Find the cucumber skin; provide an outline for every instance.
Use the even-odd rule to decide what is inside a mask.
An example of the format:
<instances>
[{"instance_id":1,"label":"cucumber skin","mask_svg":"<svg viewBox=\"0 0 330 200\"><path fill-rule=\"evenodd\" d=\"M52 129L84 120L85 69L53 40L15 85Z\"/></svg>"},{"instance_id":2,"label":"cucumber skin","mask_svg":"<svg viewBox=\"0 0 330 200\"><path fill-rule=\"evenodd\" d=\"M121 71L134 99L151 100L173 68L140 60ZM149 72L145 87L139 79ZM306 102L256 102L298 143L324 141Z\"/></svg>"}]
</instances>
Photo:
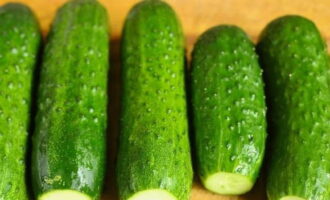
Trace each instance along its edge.
<instances>
[{"instance_id":1,"label":"cucumber skin","mask_svg":"<svg viewBox=\"0 0 330 200\"><path fill-rule=\"evenodd\" d=\"M106 10L95 0L75 0L69 2L59 9L48 36L48 40L44 51L38 98L38 110L36 118L36 127L33 139L32 170L34 192L37 197L44 193L57 189L72 189L85 193L93 199L98 199L102 188L105 168L105 141L107 101L107 77L109 65L108 57L109 51L108 46L109 42L108 23Z\"/></svg>"},{"instance_id":2,"label":"cucumber skin","mask_svg":"<svg viewBox=\"0 0 330 200\"><path fill-rule=\"evenodd\" d=\"M285 16L271 22L263 32L257 48L260 56L260 60L264 69L268 103L271 135L270 140L270 159L267 184L267 192L269 200L277 200L284 196L297 196L308 199L326 200L330 199L330 120L330 101L328 68L329 62L326 47L316 26L310 20L297 16Z\"/></svg>"},{"instance_id":3,"label":"cucumber skin","mask_svg":"<svg viewBox=\"0 0 330 200\"><path fill-rule=\"evenodd\" d=\"M210 175L219 172L225 172L241 174L247 176L254 183L258 175L264 157L266 134L265 104L262 77L262 72L259 66L257 56L254 50L254 46L245 33L239 28L234 26L223 25L214 27L210 29L200 36L193 50L192 57L191 83L193 119L194 124L198 174L203 181Z\"/></svg>"},{"instance_id":4,"label":"cucumber skin","mask_svg":"<svg viewBox=\"0 0 330 200\"><path fill-rule=\"evenodd\" d=\"M117 174L117 184L119 189L120 199L127 199L139 191L150 189L165 189L181 200L189 199L192 182L192 171L189 142L184 75L184 47L182 30L174 12L167 4L161 1L147 0L138 4L130 11L124 28L122 46L122 82L121 131L119 142L119 149L116 174Z\"/></svg>"},{"instance_id":5,"label":"cucumber skin","mask_svg":"<svg viewBox=\"0 0 330 200\"><path fill-rule=\"evenodd\" d=\"M30 123L30 110L33 75L35 69L37 57L41 41L41 36L38 23L34 15L30 9L22 4L14 3L10 3L0 7L0 102L0 161L0 199L14 199L27 200L28 197L25 179L26 175L26 168L25 164L26 156L28 132Z\"/></svg>"}]
</instances>

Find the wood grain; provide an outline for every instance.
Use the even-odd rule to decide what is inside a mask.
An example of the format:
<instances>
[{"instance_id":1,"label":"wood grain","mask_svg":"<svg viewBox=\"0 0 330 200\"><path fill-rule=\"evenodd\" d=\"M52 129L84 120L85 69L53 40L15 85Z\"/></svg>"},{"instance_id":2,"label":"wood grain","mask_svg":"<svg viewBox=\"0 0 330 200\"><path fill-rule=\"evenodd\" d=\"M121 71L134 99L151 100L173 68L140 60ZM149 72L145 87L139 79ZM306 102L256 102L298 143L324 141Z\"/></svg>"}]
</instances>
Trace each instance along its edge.
<instances>
[{"instance_id":1,"label":"wood grain","mask_svg":"<svg viewBox=\"0 0 330 200\"><path fill-rule=\"evenodd\" d=\"M325 39L330 43L330 25L329 21L330 17L330 0L319 0L315 1L307 0L167 0L174 8L177 12L182 22L187 40L188 57L197 36L210 27L219 24L234 24L243 28L251 37L255 41L262 30L269 21L279 16L290 14L297 14L305 16L312 20L316 23ZM114 166L116 151L116 143L118 132L118 121L120 89L119 78L119 47L120 35L124 20L129 10L139 0L101 0L102 4L107 8L110 16L111 36L111 65L109 85L109 105L108 158L108 170L105 187L105 191L102 200L118 200L117 191L115 187L114 170ZM43 34L46 35L57 8L67 0L14 0L17 2L22 2L30 6L34 11L39 20ZM248 195L227 197L213 194L204 189L196 179L192 193L192 200L265 200L264 184L264 180L259 180L255 188ZM0 0L0 5L11 1L9 0Z\"/></svg>"},{"instance_id":2,"label":"wood grain","mask_svg":"<svg viewBox=\"0 0 330 200\"><path fill-rule=\"evenodd\" d=\"M305 16L314 21L317 25L326 39L330 41L330 26L329 24L330 14L329 10L330 6L330 0L318 0L314 1L310 0L167 0L177 12L182 22L187 38L187 44L190 50L194 40L201 33L210 27L219 24L234 24L243 28L252 38L256 39L261 31L269 21L279 16L290 14L296 14ZM119 39L124 20L129 10L138 0L100 0L108 10L111 19L112 37ZM40 21L43 32L46 33L50 23L54 16L56 9L67 0L14 0L16 2L23 2L30 6L35 12ZM0 0L0 4L12 1L12 0Z\"/></svg>"}]
</instances>

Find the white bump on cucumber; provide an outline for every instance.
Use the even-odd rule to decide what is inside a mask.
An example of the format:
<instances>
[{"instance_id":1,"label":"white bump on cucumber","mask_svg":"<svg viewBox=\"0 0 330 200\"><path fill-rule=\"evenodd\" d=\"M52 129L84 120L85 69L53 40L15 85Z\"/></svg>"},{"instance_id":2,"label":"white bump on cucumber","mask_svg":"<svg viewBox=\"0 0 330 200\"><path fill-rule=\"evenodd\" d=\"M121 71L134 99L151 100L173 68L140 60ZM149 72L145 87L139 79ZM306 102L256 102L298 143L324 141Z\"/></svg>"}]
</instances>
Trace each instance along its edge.
<instances>
[{"instance_id":1,"label":"white bump on cucumber","mask_svg":"<svg viewBox=\"0 0 330 200\"><path fill-rule=\"evenodd\" d=\"M253 182L247 177L243 175L231 173L222 172L218 172L209 176L204 180L203 181L206 188L211 191L215 193L227 195L236 195L245 193L249 191L253 186Z\"/></svg>"},{"instance_id":2,"label":"white bump on cucumber","mask_svg":"<svg viewBox=\"0 0 330 200\"><path fill-rule=\"evenodd\" d=\"M295 196L286 196L284 197L283 197L279 200L305 200L307 199Z\"/></svg>"},{"instance_id":3,"label":"white bump on cucumber","mask_svg":"<svg viewBox=\"0 0 330 200\"><path fill-rule=\"evenodd\" d=\"M78 191L72 190L53 190L51 191L46 193L42 195L37 199L39 200L92 200L92 198L85 194Z\"/></svg>"},{"instance_id":4,"label":"white bump on cucumber","mask_svg":"<svg viewBox=\"0 0 330 200\"><path fill-rule=\"evenodd\" d=\"M177 198L175 197L170 193L164 190L158 189L151 189L149 190L145 190L137 193L128 199L129 200L177 200Z\"/></svg>"}]
</instances>

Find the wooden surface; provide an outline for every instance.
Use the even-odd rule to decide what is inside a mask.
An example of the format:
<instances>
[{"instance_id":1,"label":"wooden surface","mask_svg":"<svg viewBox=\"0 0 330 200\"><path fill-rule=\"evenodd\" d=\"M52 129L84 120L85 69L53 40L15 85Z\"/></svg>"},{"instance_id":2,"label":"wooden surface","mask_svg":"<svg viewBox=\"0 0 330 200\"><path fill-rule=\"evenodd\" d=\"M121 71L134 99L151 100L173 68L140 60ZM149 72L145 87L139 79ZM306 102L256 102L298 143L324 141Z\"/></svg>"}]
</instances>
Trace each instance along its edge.
<instances>
[{"instance_id":1,"label":"wooden surface","mask_svg":"<svg viewBox=\"0 0 330 200\"><path fill-rule=\"evenodd\" d=\"M269 21L279 16L289 14L297 14L305 16L311 19L316 23L325 39L330 41L330 0L225 0L167 0L177 12L183 24L187 42L188 56L189 56L191 48L197 36L210 27L219 24L234 24L243 28L251 37L255 41L263 28ZM109 86L109 110L108 153L109 157L108 162L108 170L105 187L105 191L102 200L118 200L116 189L114 183L114 165L116 145L116 140L118 132L119 94L120 90L119 79L119 70L120 64L118 58L118 54L120 35L124 20L128 11L138 0L101 0L108 10L111 19L110 23L112 31L111 44L111 66ZM263 180L259 180L257 186L249 194L238 197L234 196L228 197L212 194L203 189L197 180L195 180L192 195L192 200L266 200ZM66 0L16 0L16 2L22 2L28 4L35 12L40 21L42 30L45 36L47 32L56 10ZM11 1L8 0L0 0L0 5Z\"/></svg>"},{"instance_id":2,"label":"wooden surface","mask_svg":"<svg viewBox=\"0 0 330 200\"><path fill-rule=\"evenodd\" d=\"M187 38L188 51L198 35L210 27L219 24L234 24L241 27L255 40L260 32L269 21L279 16L290 14L297 14L305 16L314 21L317 25L326 39L330 41L330 0L166 0L177 12L182 22ZM57 8L67 0L0 0L0 4L12 1L19 2L23 2L27 4L34 10L40 21L43 32L46 33ZM108 9L111 20L112 37L119 39L124 20L128 11L138 0L100 0L104 6Z\"/></svg>"}]
</instances>

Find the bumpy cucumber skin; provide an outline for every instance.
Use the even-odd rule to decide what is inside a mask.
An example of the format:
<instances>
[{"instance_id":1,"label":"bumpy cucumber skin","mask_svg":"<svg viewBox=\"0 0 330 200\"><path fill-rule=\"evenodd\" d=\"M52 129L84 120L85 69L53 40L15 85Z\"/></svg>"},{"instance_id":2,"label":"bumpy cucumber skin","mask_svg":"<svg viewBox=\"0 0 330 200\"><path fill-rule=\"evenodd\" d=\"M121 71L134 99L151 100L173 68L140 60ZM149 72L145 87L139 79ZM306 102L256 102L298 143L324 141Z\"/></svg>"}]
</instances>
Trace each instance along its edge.
<instances>
[{"instance_id":1,"label":"bumpy cucumber skin","mask_svg":"<svg viewBox=\"0 0 330 200\"><path fill-rule=\"evenodd\" d=\"M117 177L120 199L128 199L137 192L149 189L164 189L176 196L178 200L184 200L189 199L192 182L192 171L189 142L184 75L184 45L181 27L173 10L165 2L154 0L147 0L136 5L130 12L127 18L123 34L122 49L122 88L121 127L117 168Z\"/></svg>"},{"instance_id":2,"label":"bumpy cucumber skin","mask_svg":"<svg viewBox=\"0 0 330 200\"><path fill-rule=\"evenodd\" d=\"M313 22L298 16L285 16L271 22L263 32L257 48L262 66L264 68L267 95L267 102L269 106L269 114L271 135L270 139L271 147L269 169L268 169L267 192L270 200L278 200L284 196L297 196L308 199L326 200L330 199L330 95L328 71L330 66L325 44Z\"/></svg>"},{"instance_id":3,"label":"bumpy cucumber skin","mask_svg":"<svg viewBox=\"0 0 330 200\"><path fill-rule=\"evenodd\" d=\"M265 148L266 133L265 104L261 69L258 63L258 59L254 50L254 46L245 33L240 28L233 26L224 25L214 27L205 32L198 40L193 50L192 57L192 64L191 79L193 118L195 134L196 151L198 167L198 174L204 181L208 176L218 172L224 172L235 173L247 176L254 183L256 179L263 159Z\"/></svg>"},{"instance_id":4,"label":"bumpy cucumber skin","mask_svg":"<svg viewBox=\"0 0 330 200\"><path fill-rule=\"evenodd\" d=\"M106 10L95 0L74 0L64 5L58 12L49 34L43 57L38 98L38 110L36 118L36 128L33 141L32 169L34 192L37 197L52 190L67 189L73 189L84 193L95 199L99 197L103 182L105 163L105 143L107 96L107 77L109 65L108 57L109 51L109 44L108 23Z\"/></svg>"},{"instance_id":5,"label":"bumpy cucumber skin","mask_svg":"<svg viewBox=\"0 0 330 200\"><path fill-rule=\"evenodd\" d=\"M34 71L41 39L39 28L36 18L29 8L23 5L15 3L11 3L0 7L0 128L0 186L0 199L8 200L15 199L26 200L28 198L25 180L26 174L25 158L27 146L27 140L30 118L30 107L31 91Z\"/></svg>"}]
</instances>

